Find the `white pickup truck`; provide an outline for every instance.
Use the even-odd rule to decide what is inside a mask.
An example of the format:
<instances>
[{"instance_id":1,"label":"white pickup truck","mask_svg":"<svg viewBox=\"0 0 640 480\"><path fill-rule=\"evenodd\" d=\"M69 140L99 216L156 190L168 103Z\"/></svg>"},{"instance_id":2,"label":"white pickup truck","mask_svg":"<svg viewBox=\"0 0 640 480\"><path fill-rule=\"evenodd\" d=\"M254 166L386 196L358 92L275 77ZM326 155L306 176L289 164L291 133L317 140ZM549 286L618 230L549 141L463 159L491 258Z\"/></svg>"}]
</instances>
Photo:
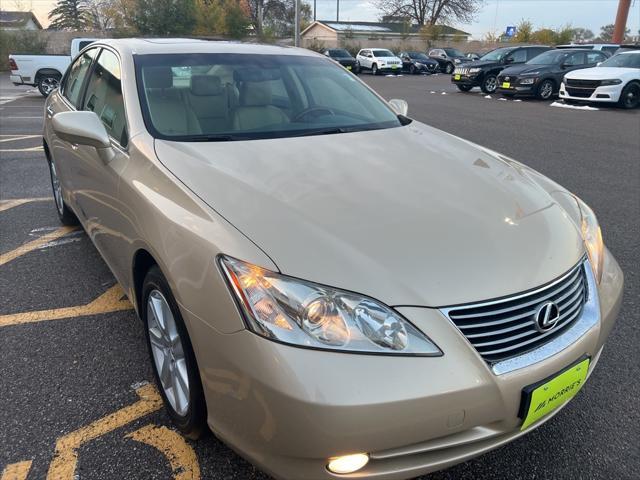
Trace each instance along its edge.
<instances>
[{"instance_id":1,"label":"white pickup truck","mask_svg":"<svg viewBox=\"0 0 640 480\"><path fill-rule=\"evenodd\" d=\"M80 51L88 45L96 40L95 38L76 38L71 40L70 55L18 55L10 54L9 61L11 70L10 81L15 85L26 85L37 86L41 94L46 97L52 91L57 88L58 84L71 61Z\"/></svg>"}]
</instances>

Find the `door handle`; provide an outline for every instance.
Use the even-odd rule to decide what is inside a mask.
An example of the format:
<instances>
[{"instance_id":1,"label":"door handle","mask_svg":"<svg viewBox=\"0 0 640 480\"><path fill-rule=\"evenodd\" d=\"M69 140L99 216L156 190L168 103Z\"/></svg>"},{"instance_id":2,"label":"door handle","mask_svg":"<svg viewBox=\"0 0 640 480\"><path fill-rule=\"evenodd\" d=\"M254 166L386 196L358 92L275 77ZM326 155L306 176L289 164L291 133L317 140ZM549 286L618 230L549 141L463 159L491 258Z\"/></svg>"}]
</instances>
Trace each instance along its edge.
<instances>
[{"instance_id":1,"label":"door handle","mask_svg":"<svg viewBox=\"0 0 640 480\"><path fill-rule=\"evenodd\" d=\"M53 114L54 116L54 111L52 107L51 106L47 106L46 109L48 118L52 118Z\"/></svg>"}]
</instances>

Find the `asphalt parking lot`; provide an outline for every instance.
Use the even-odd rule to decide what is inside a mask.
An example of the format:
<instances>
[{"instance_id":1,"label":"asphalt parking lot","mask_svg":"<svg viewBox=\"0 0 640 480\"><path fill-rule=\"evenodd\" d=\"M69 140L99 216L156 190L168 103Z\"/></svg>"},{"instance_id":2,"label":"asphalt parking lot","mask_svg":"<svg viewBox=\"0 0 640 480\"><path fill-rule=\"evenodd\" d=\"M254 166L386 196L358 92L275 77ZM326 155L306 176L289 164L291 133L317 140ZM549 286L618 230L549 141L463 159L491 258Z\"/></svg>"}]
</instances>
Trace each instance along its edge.
<instances>
[{"instance_id":1,"label":"asphalt parking lot","mask_svg":"<svg viewBox=\"0 0 640 480\"><path fill-rule=\"evenodd\" d=\"M212 436L197 442L186 441L173 430L155 391L141 324L89 239L82 231L62 227L57 220L41 143L43 99L36 91L9 88L4 75L0 84L0 300L0 480L49 479L269 479ZM626 274L625 299L618 323L589 382L568 407L543 426L511 444L469 462L429 476L423 480L512 478L635 479L640 466L639 433L640 363L639 246L640 230L640 111L627 112L612 107L590 110L555 107L552 102L500 100L500 96L458 92L444 75L430 76L374 77L365 74L361 77L387 99L404 97L409 103L409 116L515 158L553 178L583 198L598 214L606 242Z\"/></svg>"}]
</instances>

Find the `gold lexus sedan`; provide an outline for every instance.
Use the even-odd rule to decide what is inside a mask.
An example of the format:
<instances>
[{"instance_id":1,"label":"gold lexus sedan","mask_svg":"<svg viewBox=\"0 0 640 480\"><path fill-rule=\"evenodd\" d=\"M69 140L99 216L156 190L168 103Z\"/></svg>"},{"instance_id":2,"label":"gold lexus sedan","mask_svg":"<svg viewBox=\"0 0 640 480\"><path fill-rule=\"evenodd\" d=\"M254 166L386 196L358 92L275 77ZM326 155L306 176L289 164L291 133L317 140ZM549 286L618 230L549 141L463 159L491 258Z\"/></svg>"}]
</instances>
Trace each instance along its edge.
<instances>
[{"instance_id":1,"label":"gold lexus sedan","mask_svg":"<svg viewBox=\"0 0 640 480\"><path fill-rule=\"evenodd\" d=\"M80 222L130 298L144 324L158 387L175 425L190 439L209 429L239 453L278 479L405 479L458 463L512 441L548 420L579 391L595 367L620 308L623 274L604 244L594 212L566 189L514 160L408 118L403 100L386 102L351 73L323 56L301 49L188 40L119 39L95 42L81 52L46 103L44 142L58 214L63 224Z\"/></svg>"}]
</instances>

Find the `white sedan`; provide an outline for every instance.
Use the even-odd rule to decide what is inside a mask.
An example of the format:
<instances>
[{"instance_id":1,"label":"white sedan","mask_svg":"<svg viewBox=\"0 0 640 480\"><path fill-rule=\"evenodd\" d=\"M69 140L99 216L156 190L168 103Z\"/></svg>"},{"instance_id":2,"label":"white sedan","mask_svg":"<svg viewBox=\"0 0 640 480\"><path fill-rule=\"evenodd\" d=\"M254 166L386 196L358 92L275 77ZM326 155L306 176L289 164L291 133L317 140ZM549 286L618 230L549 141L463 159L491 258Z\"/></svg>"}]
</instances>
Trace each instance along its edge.
<instances>
[{"instance_id":1,"label":"white sedan","mask_svg":"<svg viewBox=\"0 0 640 480\"><path fill-rule=\"evenodd\" d=\"M621 107L629 109L636 108L640 103L640 51L629 51L615 55L596 67L574 71L566 74L560 88L559 97L568 103L575 102L617 102Z\"/></svg>"}]
</instances>

